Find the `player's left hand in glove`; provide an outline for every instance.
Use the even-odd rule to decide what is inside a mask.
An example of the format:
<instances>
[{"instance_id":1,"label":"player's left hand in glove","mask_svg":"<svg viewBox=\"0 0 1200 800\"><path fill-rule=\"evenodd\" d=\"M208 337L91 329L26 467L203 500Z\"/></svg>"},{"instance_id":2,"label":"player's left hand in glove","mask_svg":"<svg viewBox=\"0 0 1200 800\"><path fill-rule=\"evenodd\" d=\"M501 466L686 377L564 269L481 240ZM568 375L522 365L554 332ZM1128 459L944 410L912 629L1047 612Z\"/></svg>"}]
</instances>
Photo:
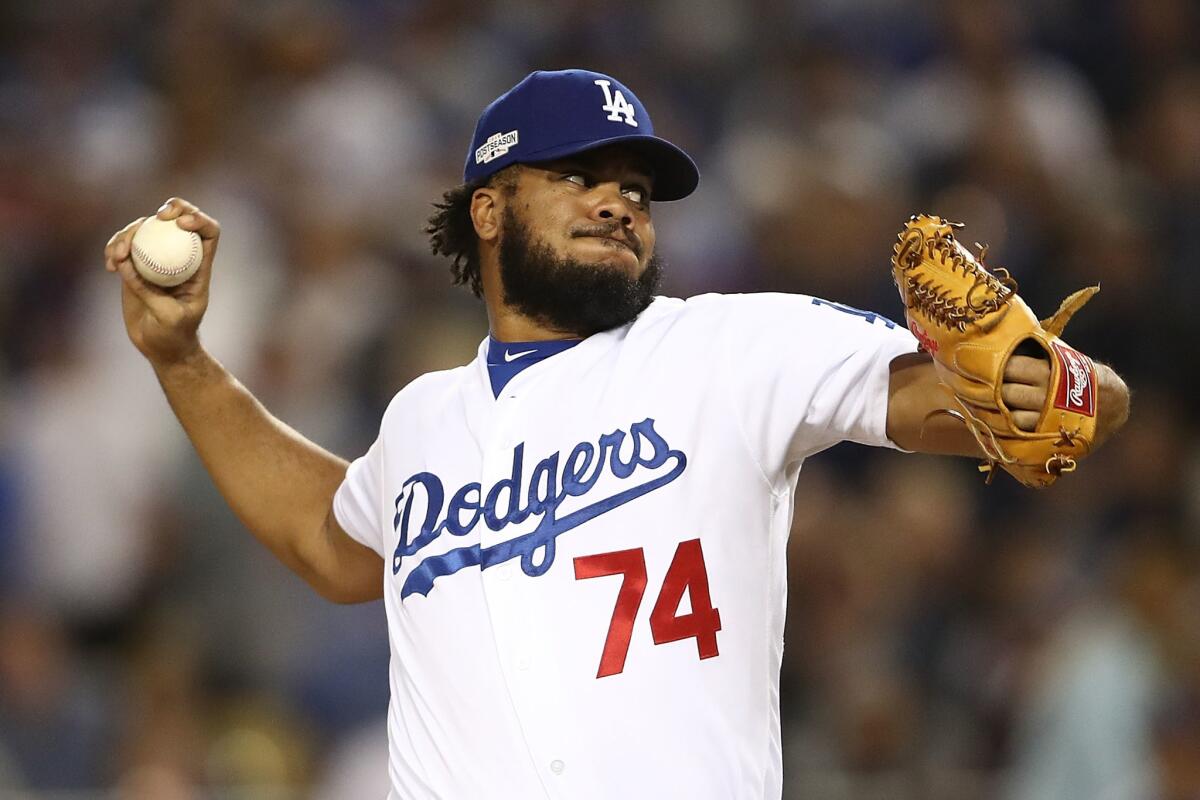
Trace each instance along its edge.
<instances>
[{"instance_id":1,"label":"player's left hand in glove","mask_svg":"<svg viewBox=\"0 0 1200 800\"><path fill-rule=\"evenodd\" d=\"M1072 472L1096 442L1098 390L1096 369L1090 358L1067 345L1059 336L1070 318L1099 290L1099 286L1083 289L1068 297L1054 316L1041 322L1016 293L1016 283L1003 268L990 272L984 267L985 246L977 258L954 238L954 229L962 226L934 216L917 215L906 224L893 251L892 272L906 310L907 325L933 359L938 376L952 403L944 412L962 421L975 437L985 460L981 467L990 480L997 464L1028 487L1050 486L1062 474ZM1049 362L1049 383L1034 424L1018 425L1015 408L1005 401L1005 374L1011 374L1015 351L1032 348Z\"/></svg>"}]
</instances>

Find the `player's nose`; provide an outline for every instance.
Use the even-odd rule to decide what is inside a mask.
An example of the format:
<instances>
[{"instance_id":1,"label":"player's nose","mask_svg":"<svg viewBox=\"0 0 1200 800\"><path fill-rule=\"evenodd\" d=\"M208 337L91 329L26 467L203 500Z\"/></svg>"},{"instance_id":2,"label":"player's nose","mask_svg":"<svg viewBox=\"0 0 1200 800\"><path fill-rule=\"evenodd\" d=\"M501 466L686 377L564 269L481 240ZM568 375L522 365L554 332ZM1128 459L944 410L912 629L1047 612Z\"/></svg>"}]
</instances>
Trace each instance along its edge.
<instances>
[{"instance_id":1,"label":"player's nose","mask_svg":"<svg viewBox=\"0 0 1200 800\"><path fill-rule=\"evenodd\" d=\"M616 182L597 184L592 190L595 197L591 210L591 216L598 221L618 220L623 227L632 227L634 218L627 199L622 194L620 184Z\"/></svg>"}]
</instances>

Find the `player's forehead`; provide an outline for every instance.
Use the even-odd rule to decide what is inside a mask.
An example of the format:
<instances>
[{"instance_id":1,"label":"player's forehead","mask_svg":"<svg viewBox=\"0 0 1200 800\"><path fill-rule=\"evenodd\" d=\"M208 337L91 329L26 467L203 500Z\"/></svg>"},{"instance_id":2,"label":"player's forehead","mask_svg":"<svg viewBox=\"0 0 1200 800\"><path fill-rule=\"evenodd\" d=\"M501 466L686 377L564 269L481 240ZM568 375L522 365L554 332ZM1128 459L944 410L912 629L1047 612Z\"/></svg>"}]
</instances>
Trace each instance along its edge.
<instances>
[{"instance_id":1,"label":"player's forehead","mask_svg":"<svg viewBox=\"0 0 1200 800\"><path fill-rule=\"evenodd\" d=\"M547 161L529 164L534 167L554 171L564 171L572 168L583 169L593 173L626 178L636 178L652 188L654 173L649 161L634 148L620 144L613 144Z\"/></svg>"}]
</instances>

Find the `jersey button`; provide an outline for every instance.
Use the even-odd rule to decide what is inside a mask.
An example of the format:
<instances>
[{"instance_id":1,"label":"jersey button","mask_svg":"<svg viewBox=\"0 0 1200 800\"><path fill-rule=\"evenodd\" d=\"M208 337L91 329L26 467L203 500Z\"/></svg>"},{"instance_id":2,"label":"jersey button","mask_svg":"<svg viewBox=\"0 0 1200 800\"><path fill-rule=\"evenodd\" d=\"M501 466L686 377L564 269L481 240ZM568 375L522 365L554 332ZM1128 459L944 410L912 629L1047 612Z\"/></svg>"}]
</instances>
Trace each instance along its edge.
<instances>
[{"instance_id":1,"label":"jersey button","mask_svg":"<svg viewBox=\"0 0 1200 800\"><path fill-rule=\"evenodd\" d=\"M565 763L561 760L556 759L551 761L549 767L552 772L557 775L562 774L565 768Z\"/></svg>"}]
</instances>

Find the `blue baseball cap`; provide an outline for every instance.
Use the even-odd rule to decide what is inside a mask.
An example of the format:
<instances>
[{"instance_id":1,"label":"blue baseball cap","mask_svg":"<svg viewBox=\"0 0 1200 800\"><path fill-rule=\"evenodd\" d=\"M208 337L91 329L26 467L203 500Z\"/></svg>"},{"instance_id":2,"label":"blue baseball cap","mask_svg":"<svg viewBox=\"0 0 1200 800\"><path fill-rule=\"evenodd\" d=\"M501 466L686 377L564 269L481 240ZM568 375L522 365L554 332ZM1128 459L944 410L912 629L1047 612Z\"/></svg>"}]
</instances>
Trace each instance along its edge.
<instances>
[{"instance_id":1,"label":"blue baseball cap","mask_svg":"<svg viewBox=\"0 0 1200 800\"><path fill-rule=\"evenodd\" d=\"M615 143L626 144L641 152L654 172L653 201L681 200L696 189L700 175L694 161L680 148L655 134L647 111L632 91L609 75L575 69L560 71L535 71L491 103L479 117L464 169L464 183L477 183L511 164L548 161Z\"/></svg>"}]
</instances>

